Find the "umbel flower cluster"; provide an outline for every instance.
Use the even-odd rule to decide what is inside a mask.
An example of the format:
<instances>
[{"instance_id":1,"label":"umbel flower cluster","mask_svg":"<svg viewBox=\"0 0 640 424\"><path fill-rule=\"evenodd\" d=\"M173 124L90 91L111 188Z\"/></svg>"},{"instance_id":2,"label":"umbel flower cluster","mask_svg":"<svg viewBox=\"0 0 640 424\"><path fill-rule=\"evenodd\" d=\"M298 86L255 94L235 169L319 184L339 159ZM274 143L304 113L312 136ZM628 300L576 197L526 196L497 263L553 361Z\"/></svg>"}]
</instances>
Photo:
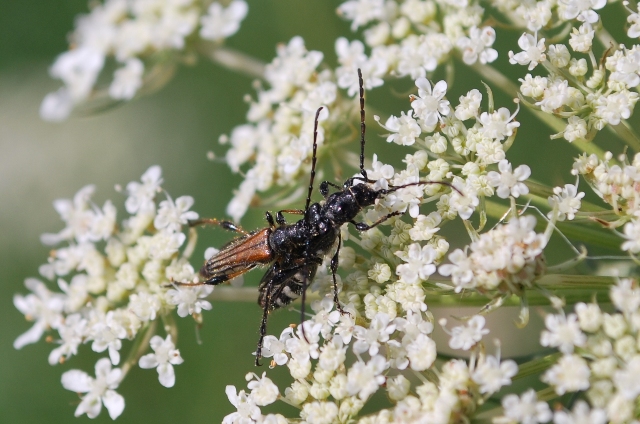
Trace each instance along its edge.
<instances>
[{"instance_id":1,"label":"umbel flower cluster","mask_svg":"<svg viewBox=\"0 0 640 424\"><path fill-rule=\"evenodd\" d=\"M310 423L547 423L623 423L639 421L640 292L636 267L640 243L640 140L630 123L640 84L640 14L627 2L608 5L606 0L479 1L465 0L351 0L341 3L337 14L351 23L355 40L336 39L337 67L325 64L323 52L308 50L301 35L277 47L273 62L263 66L237 55L234 67L261 78L244 123L220 137L230 169L244 177L226 211L237 222L258 200L275 209L295 207L304 198L313 148L314 119L318 108L318 173L328 180L358 166L353 123L358 122L359 69L367 92L395 78L407 82L407 107L373 119L394 149L405 152L400 165L377 155L367 156L367 183L379 190L424 181L447 184L415 184L386 194L358 218L370 225L392 216L365 232L342 227L337 284L342 313L334 302L330 258L326 258L308 289L312 312L305 322L272 331L264 340L263 356L275 367L286 367L292 379L285 388L278 387L266 373L248 373L246 390L227 385L226 395L235 410L223 418L225 423L284 423L290 419ZM133 365L158 369L160 383L170 388L174 382L173 366L183 361L176 347L172 311L200 322L211 286L171 287L171 282L197 279L188 260L197 238L184 225L197 218L191 197L172 199L160 189L160 169L152 166L139 182L127 184L125 207L130 216L117 227L115 207L108 201L102 209L91 202L92 186L82 189L73 200L54 204L66 224L62 232L43 236L43 242L57 246L39 274L61 290L34 279L27 279L28 296L16 295L14 305L36 324L14 342L17 348L39 340L46 331L59 345L48 358L52 364L71 359L82 342L107 355L96 362L95 378L78 369L62 374L62 386L83 395L75 415L97 416L103 403L113 418L123 412L124 399L115 391ZM173 52L163 65L173 65L193 47L185 38L199 29L199 37L217 41L234 33L248 10L243 0L205 6L189 0L128 1L111 26L115 34L100 57L114 56L117 61L154 60L158 51ZM576 182L550 187L533 179L530 165L513 165L506 155L520 132L541 133L517 121L521 108L530 108L556 141L569 143L581 152L557 173ZM559 352L520 363L501 357L500 341L488 338L485 315L506 304L520 306L520 317L512 331L528 331L529 304L548 305L539 345ZM455 96L441 69L454 64L478 72L487 84ZM85 59L79 59L63 90L85 89L69 104L79 107L97 92ZM174 13L191 15L191 25L178 26L184 44L169 42L154 32ZM56 65L102 36L99 25L84 26L81 18L75 31L78 46L57 59ZM625 20L626 42L617 42L605 27L599 13L609 8ZM438 305L478 307L475 314L455 320L436 319ZM468 359L442 358L432 334L437 324L450 336L448 346ZM125 98L118 73L109 92L114 99L127 99L153 84L141 78ZM511 51L499 52L493 47L502 26L518 30ZM511 382L538 372L542 389L513 393ZM615 155L598 146L600 131L610 131L624 146ZM517 83L509 80L495 65L500 58L524 72ZM262 410L279 401L298 408L297 416L287 417ZM105 19L120 2L107 0L84 19ZM544 252L557 238L569 261L548 260ZM466 229L468 243L444 237L447 224ZM156 30L123 40L117 34L145 25ZM493 88L513 96L515 104L495 105ZM66 117L69 105L47 104L49 115ZM618 258L614 279L602 262ZM142 12L153 3L156 28ZM137 49L126 46L134 40L147 44ZM594 193L588 202L578 185ZM590 254L595 251L609 249L607 257ZM158 320L168 329L158 335ZM589 243L580 251L573 241ZM586 258L596 266L580 265Z\"/></svg>"}]
</instances>

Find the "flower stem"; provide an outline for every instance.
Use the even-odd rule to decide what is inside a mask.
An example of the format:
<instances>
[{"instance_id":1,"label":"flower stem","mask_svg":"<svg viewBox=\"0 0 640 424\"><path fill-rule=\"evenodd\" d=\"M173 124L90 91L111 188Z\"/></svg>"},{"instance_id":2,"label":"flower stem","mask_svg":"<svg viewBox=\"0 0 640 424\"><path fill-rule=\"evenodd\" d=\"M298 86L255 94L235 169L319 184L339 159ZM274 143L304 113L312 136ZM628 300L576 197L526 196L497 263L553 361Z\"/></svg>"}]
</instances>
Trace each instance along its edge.
<instances>
[{"instance_id":1,"label":"flower stem","mask_svg":"<svg viewBox=\"0 0 640 424\"><path fill-rule=\"evenodd\" d=\"M240 51L224 46L218 46L220 47L208 48L200 48L201 52L209 58L213 62L233 71L238 71L250 77L264 79L265 64L261 61Z\"/></svg>"},{"instance_id":2,"label":"flower stem","mask_svg":"<svg viewBox=\"0 0 640 424\"><path fill-rule=\"evenodd\" d=\"M513 378L514 381L523 378L533 375L539 374L551 367L563 354L559 352L557 352L543 357L537 358L519 365L517 374Z\"/></svg>"}]
</instances>

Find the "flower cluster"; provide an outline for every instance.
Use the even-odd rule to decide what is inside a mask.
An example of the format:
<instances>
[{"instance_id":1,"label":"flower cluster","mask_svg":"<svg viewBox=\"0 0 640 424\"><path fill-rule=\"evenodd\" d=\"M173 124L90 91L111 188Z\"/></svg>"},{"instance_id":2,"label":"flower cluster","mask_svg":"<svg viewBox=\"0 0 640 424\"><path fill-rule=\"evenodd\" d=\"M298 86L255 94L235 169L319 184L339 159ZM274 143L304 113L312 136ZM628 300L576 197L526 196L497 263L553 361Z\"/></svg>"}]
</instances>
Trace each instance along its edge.
<instances>
[{"instance_id":1,"label":"flower cluster","mask_svg":"<svg viewBox=\"0 0 640 424\"><path fill-rule=\"evenodd\" d=\"M554 137L563 137L569 142L592 139L597 131L608 125L616 126L629 117L638 99L638 93L633 90L640 82L638 45L628 49L624 44L614 45L607 43L608 50L601 61L596 60L593 50L593 39L603 33L597 12L607 1L562 1L555 5L549 2L534 2L530 5L523 5L504 10L509 15L528 23L527 29L535 34L524 32L518 42L521 52L509 54L511 64L527 65L530 71L542 64L547 72L544 76L528 74L522 79L520 89L523 96L529 98L532 106L542 111L566 120L565 128ZM540 32L550 23L553 14L557 14L558 22L576 22L580 26L571 28L568 44L546 44L546 39L540 37Z\"/></svg>"},{"instance_id":2,"label":"flower cluster","mask_svg":"<svg viewBox=\"0 0 640 424\"><path fill-rule=\"evenodd\" d=\"M524 288L531 287L532 282L545 272L545 262L543 250L547 243L544 234L537 234L534 229L537 220L532 216L529 215L510 220L507 224L501 225L490 231L485 232L469 245L469 253L458 248L448 256L452 264L441 265L439 269L440 274L450 277L457 293L465 289L476 289L481 291L492 290L497 290L504 293L521 293Z\"/></svg>"},{"instance_id":3,"label":"flower cluster","mask_svg":"<svg viewBox=\"0 0 640 424\"><path fill-rule=\"evenodd\" d=\"M245 0L233 0L225 7L215 0L205 9L206 2L198 0L105 0L94 5L89 13L78 18L70 41L71 45L69 50L59 55L50 69L51 76L62 81L65 86L47 95L41 105L40 114L45 120L58 121L66 119L75 107L84 102L108 97L112 101L130 100L145 86L161 83L172 70L173 66L198 50L206 42L218 44L237 31L248 10ZM106 68L116 67L111 83L105 93L97 92L96 85L100 73ZM197 41L191 40L196 35Z\"/></svg>"},{"instance_id":4,"label":"flower cluster","mask_svg":"<svg viewBox=\"0 0 640 424\"><path fill-rule=\"evenodd\" d=\"M610 206L614 215L620 217L616 221L606 224L613 228L618 227L624 224L624 236L626 240L620 248L633 254L640 252L640 189L638 184L640 180L640 154L636 154L630 164L625 157L621 156L619 161L614 160L611 153L607 152L601 160L595 153L590 155L584 154L577 158L574 163L572 173L582 176L600 198Z\"/></svg>"},{"instance_id":5,"label":"flower cluster","mask_svg":"<svg viewBox=\"0 0 640 424\"><path fill-rule=\"evenodd\" d=\"M35 324L15 340L14 347L18 349L40 340L44 334L56 345L48 357L50 365L66 362L76 355L81 344L90 344L92 350L99 353L107 352L109 358L101 358L96 364L96 378L78 370L66 371L61 378L64 388L80 393L86 393L76 411L76 416L86 413L91 418L98 416L102 402L114 419L124 410L124 399L115 391L131 367L137 363L143 368L157 368L161 385L172 388L175 381L174 365L182 363L183 359L174 344L176 327L164 326L169 333L165 339L155 334L158 319L166 319L175 308L180 316L192 315L198 320L202 309L211 309L211 304L203 298L213 289L205 286L165 288L173 281L190 281L196 276L187 259L193 247L188 245L180 252L188 237L182 230L188 221L198 218L197 213L189 210L194 202L190 196L182 196L174 200L164 192L165 200L157 202L158 195L163 193L160 167L154 166L144 173L140 182L131 182L125 187L128 195L125 204L129 217L117 226L115 205L108 200L101 209L91 201L94 186L85 186L70 200L56 200L53 204L66 226L57 234L44 234L41 241L54 247L47 263L40 267L40 273L45 280L55 282L60 291L51 290L46 282L31 277L24 283L31 293L14 296L15 307ZM121 352L129 340L134 341L125 360L121 359ZM143 355L149 347L155 352ZM111 368L121 364L122 368Z\"/></svg>"},{"instance_id":6,"label":"flower cluster","mask_svg":"<svg viewBox=\"0 0 640 424\"><path fill-rule=\"evenodd\" d=\"M536 394L532 391L523 394L520 401L516 395L511 395L503 399L506 420L497 420L497 422L549 422L553 416L554 423L565 422L617 423L630 422L638 416L635 407L640 391L640 385L637 378L640 367L640 360L638 339L640 316L640 291L635 280L621 279L610 289L609 297L616 311L606 312L596 303L576 303L573 313L566 315L561 306L556 314L550 314L545 318L546 329L542 332L540 342L542 346L557 348L563 354L541 377L543 381L551 386L558 395L575 392L584 392L587 399L578 401L572 411L557 410L552 414L546 403L536 403Z\"/></svg>"},{"instance_id":7,"label":"flower cluster","mask_svg":"<svg viewBox=\"0 0 640 424\"><path fill-rule=\"evenodd\" d=\"M515 362L484 354L481 339L489 331L484 328L484 317L476 316L466 325L452 328L450 345L463 350L471 350L474 360L451 360L436 368L436 344L430 336L434 328L431 313L403 310L400 316L393 317L384 312L377 312L366 327L359 324L364 318L352 303L346 307L347 315L333 310L333 302L327 297L311 305L317 315L297 329L286 328L279 337L269 336L265 339L264 357L272 357L272 367L286 365L294 381L285 391L281 400L300 408L300 417L307 423L317 424L349 421L355 417L375 392L383 388L394 406L362 419L362 423L397 422L419 422L448 423L454 418L471 417L478 406L504 386L510 384L517 371ZM227 387L227 395L237 411L227 416L225 422L242 422L241 418L250 419L256 422L271 422L272 416L262 416L259 407L274 402L279 396L279 391L268 378L248 375L250 393ZM347 365L349 350L357 358L355 363ZM411 374L424 376L418 384L410 380ZM438 376L434 381L426 381L425 375Z\"/></svg>"}]
</instances>

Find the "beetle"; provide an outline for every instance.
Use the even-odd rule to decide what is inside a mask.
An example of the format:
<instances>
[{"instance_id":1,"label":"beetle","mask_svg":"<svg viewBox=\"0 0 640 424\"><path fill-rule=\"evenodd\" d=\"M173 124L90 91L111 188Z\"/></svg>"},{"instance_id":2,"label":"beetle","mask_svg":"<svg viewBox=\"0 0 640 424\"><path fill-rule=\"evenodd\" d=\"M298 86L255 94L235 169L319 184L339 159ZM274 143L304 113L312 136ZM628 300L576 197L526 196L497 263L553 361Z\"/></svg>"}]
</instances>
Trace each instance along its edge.
<instances>
[{"instance_id":1,"label":"beetle","mask_svg":"<svg viewBox=\"0 0 640 424\"><path fill-rule=\"evenodd\" d=\"M275 219L269 211L264 214L269 227L250 232L246 232L232 222L214 219L204 219L190 222L190 225L213 224L241 234L205 262L199 273L205 280L199 283L176 283L180 285L217 285L228 281L258 266L270 267L260 281L258 303L263 310L254 365L259 366L266 332L268 313L284 306L301 297L302 303L301 314L304 321L305 293L319 266L335 247L330 263L333 282L333 300L338 311L345 313L339 301L336 277L341 241L340 228L349 222L360 232L366 231L403 212L398 211L387 214L371 224L355 221L356 216L366 207L374 205L376 200L405 187L430 184L440 184L452 187L450 183L435 181L422 181L376 190L371 184L376 182L368 178L364 167L365 125L364 93L362 73L358 68L360 103L360 174L347 179L342 186L326 181L320 183L319 190L324 198L322 202L311 203L316 171L318 119L322 106L315 113L312 161L307 197L304 209L293 209L277 211ZM283 213L303 215L296 223L286 223ZM330 186L337 190L330 194Z\"/></svg>"}]
</instances>

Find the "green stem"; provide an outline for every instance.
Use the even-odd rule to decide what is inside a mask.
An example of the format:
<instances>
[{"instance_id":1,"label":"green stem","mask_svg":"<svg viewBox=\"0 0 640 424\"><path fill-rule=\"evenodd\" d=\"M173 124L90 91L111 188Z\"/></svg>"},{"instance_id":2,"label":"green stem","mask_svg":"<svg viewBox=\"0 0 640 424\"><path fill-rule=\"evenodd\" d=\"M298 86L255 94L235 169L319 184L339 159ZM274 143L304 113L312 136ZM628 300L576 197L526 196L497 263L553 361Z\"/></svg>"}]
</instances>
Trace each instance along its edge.
<instances>
[{"instance_id":1,"label":"green stem","mask_svg":"<svg viewBox=\"0 0 640 424\"><path fill-rule=\"evenodd\" d=\"M609 128L631 148L635 150L635 152L640 152L640 140L638 136L630 126L627 121L621 120L620 124L614 126L612 125L608 125Z\"/></svg>"},{"instance_id":2,"label":"green stem","mask_svg":"<svg viewBox=\"0 0 640 424\"><path fill-rule=\"evenodd\" d=\"M557 352L543 357L537 358L519 365L518 369L518 373L513 378L514 381L520 379L533 375L538 375L550 368L563 354L559 352Z\"/></svg>"},{"instance_id":3,"label":"green stem","mask_svg":"<svg viewBox=\"0 0 640 424\"><path fill-rule=\"evenodd\" d=\"M209 47L203 47L200 48L201 53L209 58L213 62L233 71L238 71L250 77L264 79L265 64L257 59L242 52L225 46Z\"/></svg>"},{"instance_id":4,"label":"green stem","mask_svg":"<svg viewBox=\"0 0 640 424\"><path fill-rule=\"evenodd\" d=\"M150 323L145 331L141 336L136 338L129 352L129 354L122 367L123 376L127 374L131 367L135 365L144 352L148 349L150 338L155 334L155 330L157 325L157 319Z\"/></svg>"}]
</instances>

